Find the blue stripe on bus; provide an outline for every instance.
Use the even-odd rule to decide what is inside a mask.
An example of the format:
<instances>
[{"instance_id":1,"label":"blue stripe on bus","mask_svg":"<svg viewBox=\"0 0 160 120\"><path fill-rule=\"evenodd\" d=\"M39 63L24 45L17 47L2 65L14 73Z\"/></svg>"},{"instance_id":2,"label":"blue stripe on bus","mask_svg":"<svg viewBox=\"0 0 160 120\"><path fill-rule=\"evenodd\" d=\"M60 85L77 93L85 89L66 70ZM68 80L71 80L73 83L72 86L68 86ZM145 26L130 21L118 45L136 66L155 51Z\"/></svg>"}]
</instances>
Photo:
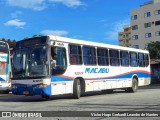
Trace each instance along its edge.
<instances>
[{"instance_id":1,"label":"blue stripe on bus","mask_svg":"<svg viewBox=\"0 0 160 120\"><path fill-rule=\"evenodd\" d=\"M113 76L105 77L101 77L97 78L99 77L95 78L83 78L86 80L95 80L99 79L97 80L104 79L119 79L128 78L132 78L132 77L134 74L137 75L138 78L143 78L141 77L146 78L147 78L151 76L150 73L151 72L143 71L131 71L133 72L128 72L126 73ZM55 82L68 81L72 81L76 78L60 75L62 76L52 76L51 78L51 82ZM90 73L89 75L91 75Z\"/></svg>"},{"instance_id":2,"label":"blue stripe on bus","mask_svg":"<svg viewBox=\"0 0 160 120\"><path fill-rule=\"evenodd\" d=\"M7 60L7 56L1 56L0 54L0 58L5 60L6 61Z\"/></svg>"},{"instance_id":3,"label":"blue stripe on bus","mask_svg":"<svg viewBox=\"0 0 160 120\"><path fill-rule=\"evenodd\" d=\"M51 78L51 82L55 82L66 81L72 81L73 79L74 78L69 78L65 76L52 76Z\"/></svg>"},{"instance_id":4,"label":"blue stripe on bus","mask_svg":"<svg viewBox=\"0 0 160 120\"><path fill-rule=\"evenodd\" d=\"M128 74L123 74L123 75L116 75L117 76L103 77L103 78L98 78L98 79L122 79L122 78L132 78L133 75L135 74L135 75L137 75L138 78L142 78L142 77L144 78L144 77L147 77L147 78L150 77L150 74L147 73L139 73L140 72L128 73ZM94 80L92 78L87 80ZM97 79L97 78L94 78L94 79ZM86 78L87 79L87 78Z\"/></svg>"},{"instance_id":5,"label":"blue stripe on bus","mask_svg":"<svg viewBox=\"0 0 160 120\"><path fill-rule=\"evenodd\" d=\"M6 81L4 79L0 77L0 81Z\"/></svg>"}]
</instances>

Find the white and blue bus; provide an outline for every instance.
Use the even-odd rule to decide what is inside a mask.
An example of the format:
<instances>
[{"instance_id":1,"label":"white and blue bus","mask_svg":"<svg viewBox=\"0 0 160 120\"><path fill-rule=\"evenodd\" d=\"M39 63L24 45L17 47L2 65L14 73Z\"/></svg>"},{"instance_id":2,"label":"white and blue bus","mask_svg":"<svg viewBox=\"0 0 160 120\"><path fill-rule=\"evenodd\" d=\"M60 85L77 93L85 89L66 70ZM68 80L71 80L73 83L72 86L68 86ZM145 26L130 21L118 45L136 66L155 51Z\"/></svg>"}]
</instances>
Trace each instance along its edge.
<instances>
[{"instance_id":1,"label":"white and blue bus","mask_svg":"<svg viewBox=\"0 0 160 120\"><path fill-rule=\"evenodd\" d=\"M13 68L12 89L12 93L16 95L40 95L45 98L48 98L53 95L73 94L74 98L80 98L82 92L95 91L111 92L115 89L124 89L129 92L136 92L139 86L144 86L150 84L150 67L149 52L145 50L123 47L105 44L87 41L73 39L55 36L43 36L39 37L31 38L23 40L17 42L13 57Z\"/></svg>"},{"instance_id":2,"label":"white and blue bus","mask_svg":"<svg viewBox=\"0 0 160 120\"><path fill-rule=\"evenodd\" d=\"M11 89L11 66L10 55L10 51L8 43L4 42L5 41L0 41L0 92L3 93L1 92L5 93L9 93L9 92Z\"/></svg>"}]
</instances>

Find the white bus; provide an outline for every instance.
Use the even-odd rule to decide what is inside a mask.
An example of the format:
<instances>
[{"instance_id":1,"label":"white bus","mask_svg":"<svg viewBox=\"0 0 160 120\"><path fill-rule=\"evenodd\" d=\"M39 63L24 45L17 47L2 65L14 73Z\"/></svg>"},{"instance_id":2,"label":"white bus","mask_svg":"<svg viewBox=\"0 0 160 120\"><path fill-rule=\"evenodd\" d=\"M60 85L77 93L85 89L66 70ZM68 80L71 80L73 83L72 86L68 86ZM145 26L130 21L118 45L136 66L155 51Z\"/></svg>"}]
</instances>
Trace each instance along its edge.
<instances>
[{"instance_id":1,"label":"white bus","mask_svg":"<svg viewBox=\"0 0 160 120\"><path fill-rule=\"evenodd\" d=\"M61 37L53 36L43 36L22 40L17 42L13 57L13 68L12 89L12 93L16 95L40 95L45 98L48 98L53 95L69 94L73 94L74 98L80 98L82 92L95 91L111 92L115 89L124 89L129 92L136 92L139 86L150 85L150 66L149 53L148 51L105 44L87 41L73 39Z\"/></svg>"},{"instance_id":2,"label":"white bus","mask_svg":"<svg viewBox=\"0 0 160 120\"><path fill-rule=\"evenodd\" d=\"M9 92L11 89L11 66L10 55L10 51L8 43L4 42L5 41L0 41L0 93L9 93Z\"/></svg>"}]
</instances>

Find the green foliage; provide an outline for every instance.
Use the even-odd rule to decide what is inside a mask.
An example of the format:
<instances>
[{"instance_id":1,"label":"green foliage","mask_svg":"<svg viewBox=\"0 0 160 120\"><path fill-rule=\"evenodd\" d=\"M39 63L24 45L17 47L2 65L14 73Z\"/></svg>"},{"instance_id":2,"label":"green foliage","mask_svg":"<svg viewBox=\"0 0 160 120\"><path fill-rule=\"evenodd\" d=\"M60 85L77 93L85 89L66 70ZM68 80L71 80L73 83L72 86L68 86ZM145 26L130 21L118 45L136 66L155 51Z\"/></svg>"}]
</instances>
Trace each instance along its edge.
<instances>
[{"instance_id":1,"label":"green foliage","mask_svg":"<svg viewBox=\"0 0 160 120\"><path fill-rule=\"evenodd\" d=\"M45 35L39 34L41 35L34 34L32 37L32 38L35 37L40 37ZM26 37L23 39L29 39L30 37Z\"/></svg>"},{"instance_id":2,"label":"green foliage","mask_svg":"<svg viewBox=\"0 0 160 120\"><path fill-rule=\"evenodd\" d=\"M153 59L160 59L160 42L158 41L154 42L150 42L148 45L147 49L149 50L150 54L150 58Z\"/></svg>"}]
</instances>

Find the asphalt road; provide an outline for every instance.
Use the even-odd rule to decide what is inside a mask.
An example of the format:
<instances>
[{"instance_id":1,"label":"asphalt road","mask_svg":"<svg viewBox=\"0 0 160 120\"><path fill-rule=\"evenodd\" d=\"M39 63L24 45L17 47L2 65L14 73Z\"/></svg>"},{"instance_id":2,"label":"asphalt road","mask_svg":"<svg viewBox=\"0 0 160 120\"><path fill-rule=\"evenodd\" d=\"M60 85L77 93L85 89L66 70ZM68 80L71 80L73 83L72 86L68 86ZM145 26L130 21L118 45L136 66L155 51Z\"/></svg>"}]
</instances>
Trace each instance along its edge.
<instances>
[{"instance_id":1,"label":"asphalt road","mask_svg":"<svg viewBox=\"0 0 160 120\"><path fill-rule=\"evenodd\" d=\"M146 119L144 120L149 119L147 120L153 119L160 119L160 116L159 118L158 118L156 113L151 115L151 117L147 117L151 114L146 114L150 111L160 111L160 85L153 85L151 86L142 87L135 93L126 93L125 91L121 90L116 90L111 94L105 94L100 91L94 92L84 93L80 99L73 99L71 95L52 96L50 100L47 100L43 99L39 96L21 96L9 94L0 94L0 110L1 112L6 111L10 112L11 111L17 111L21 113L22 115L22 112L35 111L50 111L45 114L50 114L54 116L55 115L60 115L53 118L51 117L46 117L45 119L51 119L62 120L69 119L67 120L76 119L87 119L85 120L92 119L98 120L113 119ZM140 111L143 112L144 110L145 117L140 116L140 117L129 117L128 113L135 116L140 114L140 113L136 111ZM66 115L64 116L70 115L70 112L74 116L83 116L81 117L58 117L64 114ZM113 113L120 115L124 115L123 117L107 117L111 114L114 116ZM18 117L19 120L20 119L27 119L29 118L24 118ZM13 118L2 118L8 120ZM42 113L43 117L45 113ZM91 116L89 117L85 117L89 115ZM37 118L39 119L43 119L45 118ZM114 111L110 113L109 114L110 111ZM76 112L76 111L80 111L81 112ZM33 119L35 118L31 118L29 119ZM133 114L131 113L134 112ZM127 118L126 116L127 113Z\"/></svg>"}]
</instances>

